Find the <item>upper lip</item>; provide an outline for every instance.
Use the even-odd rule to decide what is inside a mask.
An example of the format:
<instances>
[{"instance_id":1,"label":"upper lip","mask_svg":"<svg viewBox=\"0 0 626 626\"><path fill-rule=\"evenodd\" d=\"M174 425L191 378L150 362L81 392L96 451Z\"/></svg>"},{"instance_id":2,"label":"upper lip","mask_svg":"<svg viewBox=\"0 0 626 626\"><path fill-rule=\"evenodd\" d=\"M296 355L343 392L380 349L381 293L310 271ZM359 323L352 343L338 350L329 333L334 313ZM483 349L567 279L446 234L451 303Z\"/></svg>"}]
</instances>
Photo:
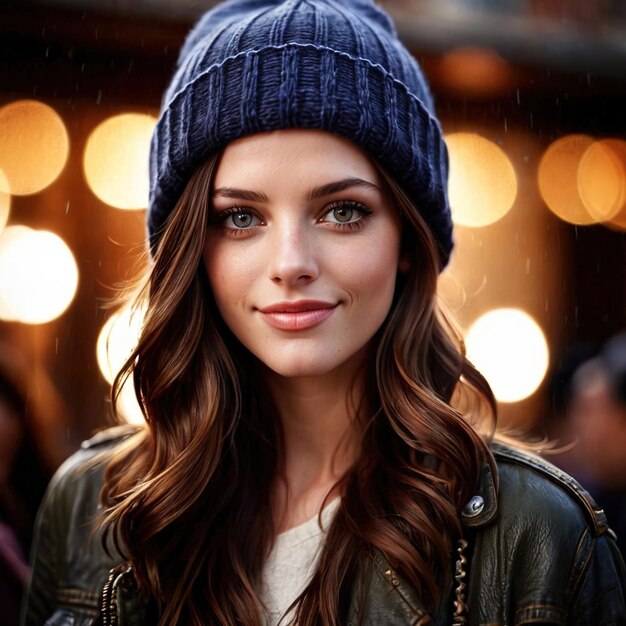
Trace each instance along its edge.
<instances>
[{"instance_id":1,"label":"upper lip","mask_svg":"<svg viewBox=\"0 0 626 626\"><path fill-rule=\"evenodd\" d=\"M294 313L306 311L323 309L334 308L337 303L332 303L323 301L311 300L300 300L298 301L286 301L273 304L259 309L260 313Z\"/></svg>"}]
</instances>

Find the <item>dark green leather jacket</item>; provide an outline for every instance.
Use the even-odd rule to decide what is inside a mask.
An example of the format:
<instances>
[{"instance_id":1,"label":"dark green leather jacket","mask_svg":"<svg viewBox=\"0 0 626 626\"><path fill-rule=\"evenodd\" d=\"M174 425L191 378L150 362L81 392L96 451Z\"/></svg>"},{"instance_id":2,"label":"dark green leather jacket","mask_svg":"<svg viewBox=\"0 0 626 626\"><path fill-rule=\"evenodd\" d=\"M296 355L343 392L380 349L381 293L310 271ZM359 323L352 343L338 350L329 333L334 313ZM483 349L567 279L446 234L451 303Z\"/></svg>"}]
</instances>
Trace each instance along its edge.
<instances>
[{"instance_id":1,"label":"dark green leather jacket","mask_svg":"<svg viewBox=\"0 0 626 626\"><path fill-rule=\"evenodd\" d=\"M552 624L612 626L626 624L624 565L602 511L573 479L538 457L495 443L493 449L499 475L494 477L488 467L484 468L480 489L461 515L468 538L467 621L468 626L508 626ZM63 465L52 480L40 512L33 554L33 576L23 612L22 626L85 626L90 625L153 626L156 621L148 616L131 571L121 563L121 558L105 556L91 522L98 509L99 492L102 482L102 464L85 468L85 462L119 442L120 434L105 432L84 443L81 449ZM381 555L376 555L363 575L369 591L362 623L366 626L414 626L429 623L436 626L453 625L453 601L456 595L452 589L437 615L428 615L413 590L396 574ZM360 620L354 609L347 626L356 626Z\"/></svg>"}]
</instances>

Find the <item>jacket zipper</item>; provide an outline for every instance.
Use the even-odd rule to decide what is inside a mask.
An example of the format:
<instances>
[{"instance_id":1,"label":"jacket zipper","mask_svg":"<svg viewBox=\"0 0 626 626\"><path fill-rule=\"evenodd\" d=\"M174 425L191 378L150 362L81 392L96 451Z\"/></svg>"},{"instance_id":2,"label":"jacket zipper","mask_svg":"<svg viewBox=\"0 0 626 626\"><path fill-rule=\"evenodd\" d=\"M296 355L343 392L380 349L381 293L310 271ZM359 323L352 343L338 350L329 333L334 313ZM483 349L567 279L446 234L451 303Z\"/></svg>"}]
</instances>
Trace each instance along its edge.
<instances>
[{"instance_id":1,"label":"jacket zipper","mask_svg":"<svg viewBox=\"0 0 626 626\"><path fill-rule=\"evenodd\" d=\"M118 615L116 601L116 589L115 582L119 575L130 569L127 564L123 564L110 570L108 578L103 587L101 607L102 623L103 626L117 626L118 622Z\"/></svg>"}]
</instances>

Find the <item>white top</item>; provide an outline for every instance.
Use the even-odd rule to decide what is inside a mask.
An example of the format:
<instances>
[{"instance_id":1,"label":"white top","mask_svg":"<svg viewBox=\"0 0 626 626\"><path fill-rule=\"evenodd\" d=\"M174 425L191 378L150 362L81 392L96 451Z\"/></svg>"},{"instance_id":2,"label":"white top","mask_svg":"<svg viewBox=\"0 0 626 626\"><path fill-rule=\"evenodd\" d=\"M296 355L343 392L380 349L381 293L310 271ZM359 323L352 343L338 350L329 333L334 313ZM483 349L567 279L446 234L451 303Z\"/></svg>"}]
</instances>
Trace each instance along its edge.
<instances>
[{"instance_id":1,"label":"white top","mask_svg":"<svg viewBox=\"0 0 626 626\"><path fill-rule=\"evenodd\" d=\"M313 577L319 556L323 547L326 535L341 499L337 497L323 509L321 517L322 529L318 523L318 515L301 524L278 535L263 568L262 577L262 584L259 590L260 596L268 611L267 626L277 626L290 605L300 594ZM291 622L287 616L279 626L286 626Z\"/></svg>"}]
</instances>

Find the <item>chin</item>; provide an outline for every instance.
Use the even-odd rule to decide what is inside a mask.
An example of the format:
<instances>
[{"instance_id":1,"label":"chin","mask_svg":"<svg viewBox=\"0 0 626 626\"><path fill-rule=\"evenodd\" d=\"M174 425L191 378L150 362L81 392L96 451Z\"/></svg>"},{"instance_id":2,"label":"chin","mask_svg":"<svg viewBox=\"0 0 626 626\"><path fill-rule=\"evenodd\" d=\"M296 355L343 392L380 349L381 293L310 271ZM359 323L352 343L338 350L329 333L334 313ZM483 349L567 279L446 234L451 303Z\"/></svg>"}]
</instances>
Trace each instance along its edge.
<instances>
[{"instance_id":1,"label":"chin","mask_svg":"<svg viewBox=\"0 0 626 626\"><path fill-rule=\"evenodd\" d=\"M285 361L273 359L263 361L264 366L277 375L286 378L303 378L322 377L332 372L337 368L339 364L335 362L331 363L318 360L312 362L308 359L300 359L296 361L289 360Z\"/></svg>"}]
</instances>

